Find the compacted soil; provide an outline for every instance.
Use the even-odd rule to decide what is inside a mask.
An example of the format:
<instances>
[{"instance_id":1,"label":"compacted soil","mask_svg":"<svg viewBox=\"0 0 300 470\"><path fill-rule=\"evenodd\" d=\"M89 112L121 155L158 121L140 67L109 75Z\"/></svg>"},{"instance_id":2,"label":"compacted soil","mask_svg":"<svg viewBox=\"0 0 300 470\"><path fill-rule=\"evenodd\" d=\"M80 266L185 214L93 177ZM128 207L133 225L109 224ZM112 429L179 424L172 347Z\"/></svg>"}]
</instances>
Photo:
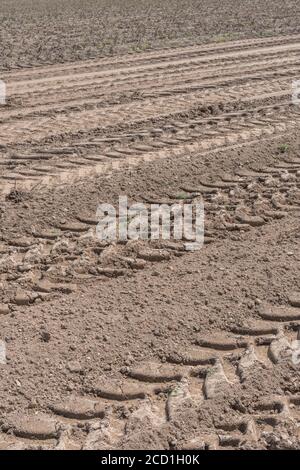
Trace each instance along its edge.
<instances>
[{"instance_id":1,"label":"compacted soil","mask_svg":"<svg viewBox=\"0 0 300 470\"><path fill-rule=\"evenodd\" d=\"M50 53L39 35L52 34L51 26L62 27L60 14L51 13L47 30L40 25L31 41L40 41L40 53L7 48L8 34L21 38L14 19L8 15L3 32L5 51L1 76L7 86L7 104L0 107L0 370L0 449L296 449L300 447L300 344L299 225L300 203L299 107L292 99L292 82L299 77L300 36L297 30L297 2L264 2L269 9L261 24L252 1L253 31L228 23L217 29L223 9L216 8L219 2L202 2L210 12L206 22L214 28L214 34L202 28L205 16L193 17L188 38L179 28L170 29L169 43L151 42L149 48L133 51L128 47L135 38L123 42L126 54L101 53L96 45L91 55L84 40L80 50L72 49L72 35L57 33L58 46ZM203 201L205 213L204 247L196 252L187 251L184 240L134 241L103 242L96 237L97 207L102 202L117 206L119 195L127 195L129 202L180 204ZM89 15L90 1L83 19L75 15L75 25L87 23L95 36L98 31ZM237 19L245 17L247 2L235 2ZM240 36L215 38L230 31ZM201 2L188 2L191 13ZM261 34L265 23L269 34Z\"/></svg>"}]
</instances>

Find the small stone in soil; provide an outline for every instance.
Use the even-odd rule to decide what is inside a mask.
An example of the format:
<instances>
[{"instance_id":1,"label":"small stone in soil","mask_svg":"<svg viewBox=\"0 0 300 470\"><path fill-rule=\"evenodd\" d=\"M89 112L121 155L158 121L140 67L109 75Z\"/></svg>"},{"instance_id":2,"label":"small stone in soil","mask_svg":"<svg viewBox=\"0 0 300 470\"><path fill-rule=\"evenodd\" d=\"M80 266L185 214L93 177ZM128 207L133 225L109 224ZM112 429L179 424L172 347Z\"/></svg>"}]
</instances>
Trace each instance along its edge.
<instances>
[{"instance_id":1,"label":"small stone in soil","mask_svg":"<svg viewBox=\"0 0 300 470\"><path fill-rule=\"evenodd\" d=\"M46 331L42 331L41 336L41 340L44 342L49 342L51 338L51 337L50 333Z\"/></svg>"}]
</instances>

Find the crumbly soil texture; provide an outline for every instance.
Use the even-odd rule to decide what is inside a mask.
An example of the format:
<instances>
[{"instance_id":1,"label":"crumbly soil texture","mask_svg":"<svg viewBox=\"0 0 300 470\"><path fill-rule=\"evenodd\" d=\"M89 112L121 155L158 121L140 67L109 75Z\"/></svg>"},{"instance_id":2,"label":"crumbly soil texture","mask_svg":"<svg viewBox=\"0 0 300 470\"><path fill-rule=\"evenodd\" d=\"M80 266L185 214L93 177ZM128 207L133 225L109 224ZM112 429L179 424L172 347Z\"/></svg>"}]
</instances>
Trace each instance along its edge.
<instances>
[{"instance_id":1,"label":"crumbly soil texture","mask_svg":"<svg viewBox=\"0 0 300 470\"><path fill-rule=\"evenodd\" d=\"M231 1L188 2L181 24L180 8L172 10L182 28L173 23L163 31L171 36L144 49L132 51L126 47L136 41L136 32L126 28L130 17L134 28L139 15L134 0L120 24L115 18L114 27L125 36L123 54L98 52L99 14L89 14L94 4L107 6L108 2L87 0L87 9L79 15L78 1L67 2L71 13L62 15L52 2L3 2L8 11L2 32L5 54L1 59L1 78L7 84L7 101L0 109L0 450L187 449L300 449L300 270L299 266L300 164L300 107L291 95L292 82L299 78L300 35L297 30L297 2L264 2L265 15L258 15L262 2L234 2L236 9L230 8ZM186 240L129 240L101 241L97 235L97 207L101 202L118 206L119 195L146 205L204 203L204 246L199 250L187 251ZM172 3L157 11L154 0L148 3L149 23L141 37L145 38L155 25L159 30ZM23 30L17 24L22 7L27 7ZM37 12L43 6L50 9L42 23ZM230 11L231 23L224 21L223 11ZM112 1L120 16L125 7ZM247 12L248 27L238 24ZM32 36L32 21L37 24L37 34ZM253 35L247 30L253 16ZM243 30L239 37L226 35ZM193 12L201 11L201 21ZM190 24L190 35L183 27Z\"/></svg>"}]
</instances>

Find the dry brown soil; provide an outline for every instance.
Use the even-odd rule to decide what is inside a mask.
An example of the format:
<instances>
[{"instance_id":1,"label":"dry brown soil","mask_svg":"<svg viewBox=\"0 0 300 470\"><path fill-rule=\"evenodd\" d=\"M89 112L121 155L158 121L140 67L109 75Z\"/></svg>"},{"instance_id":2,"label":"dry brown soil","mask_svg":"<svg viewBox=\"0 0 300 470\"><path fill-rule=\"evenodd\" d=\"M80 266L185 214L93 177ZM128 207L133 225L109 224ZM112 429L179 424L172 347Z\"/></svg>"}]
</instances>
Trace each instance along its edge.
<instances>
[{"instance_id":1,"label":"dry brown soil","mask_svg":"<svg viewBox=\"0 0 300 470\"><path fill-rule=\"evenodd\" d=\"M0 287L0 340L6 344L7 362L0 365L0 449L296 449L300 447L300 378L297 352L300 321L299 249L300 179L299 131L300 107L291 102L291 83L299 77L300 36L287 12L298 2L286 2L285 16L278 14L279 29L273 28L273 36L198 44L180 45L147 51L93 59L70 54L60 60L54 53L46 66L43 54L34 60L24 52L29 68L10 69L20 59L15 51L3 65L1 79L7 83L8 103L0 108ZM182 241L103 243L95 236L97 207L100 202L117 204L119 195L127 195L130 202L183 204L203 198L205 207L205 246L197 252L187 252Z\"/></svg>"}]
</instances>

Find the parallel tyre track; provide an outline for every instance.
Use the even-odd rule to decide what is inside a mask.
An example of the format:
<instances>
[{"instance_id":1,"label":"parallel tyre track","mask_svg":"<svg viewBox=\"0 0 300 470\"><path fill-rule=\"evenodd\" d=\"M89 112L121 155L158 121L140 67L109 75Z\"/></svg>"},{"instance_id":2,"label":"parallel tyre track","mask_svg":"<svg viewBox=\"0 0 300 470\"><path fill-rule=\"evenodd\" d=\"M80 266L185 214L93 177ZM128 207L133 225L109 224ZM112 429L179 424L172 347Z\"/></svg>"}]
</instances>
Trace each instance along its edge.
<instances>
[{"instance_id":1,"label":"parallel tyre track","mask_svg":"<svg viewBox=\"0 0 300 470\"><path fill-rule=\"evenodd\" d=\"M296 340L299 324L283 318L281 322L261 320L252 325L248 323L227 333L221 332L213 336L206 335L191 339L190 345L183 350L171 351L160 359L153 357L150 361L123 368L123 376L114 379L104 374L94 382L86 382L82 388L82 394L72 394L57 403L45 403L43 412L36 413L17 411L9 413L2 422L0 428L1 449L15 450L34 449L78 450L129 449L144 448L144 439L150 436L154 447L169 448L168 440L164 441L163 436L170 436L174 430L185 429L185 438L180 437L170 448L202 450L221 449L259 449L266 431L272 429L274 433L285 428L297 430L299 423L300 396L296 393L284 395L269 394L263 398L255 398L250 406L233 407L234 399L240 397L253 377L259 377L266 373L272 374L292 361L292 342ZM197 430L193 427L187 432L189 419L195 420L201 410L209 410L221 400L228 402L231 398L232 416L215 415L209 427L199 423ZM125 418L119 416L120 406L130 409ZM300 319L299 308L286 306L295 312Z\"/></svg>"},{"instance_id":2,"label":"parallel tyre track","mask_svg":"<svg viewBox=\"0 0 300 470\"><path fill-rule=\"evenodd\" d=\"M299 37L294 37L247 41L241 41L208 47L183 48L166 52L157 52L119 59L91 61L87 64L47 67L4 74L3 79L7 81L8 97L11 108L2 108L0 116L0 143L2 147L42 141L49 138L53 140L79 133L92 133L100 129L118 127L125 122L129 126L148 121L170 118L179 113L190 112L191 108L197 106L212 106L216 100L218 108L234 99L241 103L246 95L255 101L264 88L271 95L275 88L283 90L282 97L278 96L278 102L290 92L290 80L297 77L299 70L297 55L300 46Z\"/></svg>"},{"instance_id":3,"label":"parallel tyre track","mask_svg":"<svg viewBox=\"0 0 300 470\"><path fill-rule=\"evenodd\" d=\"M0 110L0 189L6 193L17 181L19 190L37 184L71 184L73 176L83 178L90 172L108 173L112 170L154 159L171 158L196 153L200 159L203 154L299 131L300 111L290 103L290 82L299 73L296 52L300 49L299 35L179 49L118 58L26 70L3 74L11 92L9 98L14 108ZM0 424L0 448L7 449L43 448L72 449L134 448L138 439L142 443L141 429L150 435L153 443L167 449L171 440L164 442L162 436L171 436L175 427L203 409L207 412L214 404L233 396L240 397L251 376L259 377L262 370L273 373L291 364L292 347L300 326L300 293L292 293L285 305L263 304L256 311L259 320L234 327L213 337L203 335L191 338L188 347L183 350L170 351L147 362L124 368L117 379L104 375L95 383L84 382L80 394L56 403L44 403L43 412L13 411ZM8 311L73 293L79 283L126 275L131 270L145 269L148 264L170 260L173 255L185 255L181 243L142 247L118 245L113 248L99 244L92 235L97 222L93 214L79 214L77 219L40 227L36 224L32 233L20 238L8 234L1 240L1 254L7 262L0 274L1 282L10 274L9 290L5 295ZM283 158L271 167L241 169L230 175L221 174L209 179L201 178L196 186L185 179L180 186L190 198L204 197L207 212L205 244L229 237L232 232L253 230L264 225L299 213L300 160ZM186 449L239 448L258 448L266 428L299 427L300 394L290 393L254 401L252 406L234 409L234 419L214 418L209 427L199 426L198 434L193 433L173 444L173 448ZM126 102L119 103L120 95L134 88L145 96L128 96ZM102 108L100 94L105 94L115 82L109 93L111 101ZM131 407L125 419L120 419L120 402ZM221 67L227 63L227 72L220 78ZM249 184L257 197L250 197L247 190ZM250 73L249 57L255 69ZM198 73L201 62L207 68ZM86 90L80 98L76 95L80 90ZM16 103L21 96L25 103Z\"/></svg>"},{"instance_id":4,"label":"parallel tyre track","mask_svg":"<svg viewBox=\"0 0 300 470\"><path fill-rule=\"evenodd\" d=\"M164 62L164 60L183 58L206 56L210 53L214 52L217 59L219 58L219 54L230 52L240 51L267 46L286 46L294 43L300 40L300 35L285 36L237 41L232 41L221 44L220 43L204 46L183 47L174 49L128 55L124 56L106 59L82 61L77 63L44 66L27 69L15 70L12 72L2 72L3 79L13 78L15 80L27 78L30 79L40 76L44 78L46 74L52 76L62 73L70 72L72 74L79 70L86 71L100 66L102 68L118 67L130 64L134 67L137 64L144 64L150 62Z\"/></svg>"}]
</instances>

